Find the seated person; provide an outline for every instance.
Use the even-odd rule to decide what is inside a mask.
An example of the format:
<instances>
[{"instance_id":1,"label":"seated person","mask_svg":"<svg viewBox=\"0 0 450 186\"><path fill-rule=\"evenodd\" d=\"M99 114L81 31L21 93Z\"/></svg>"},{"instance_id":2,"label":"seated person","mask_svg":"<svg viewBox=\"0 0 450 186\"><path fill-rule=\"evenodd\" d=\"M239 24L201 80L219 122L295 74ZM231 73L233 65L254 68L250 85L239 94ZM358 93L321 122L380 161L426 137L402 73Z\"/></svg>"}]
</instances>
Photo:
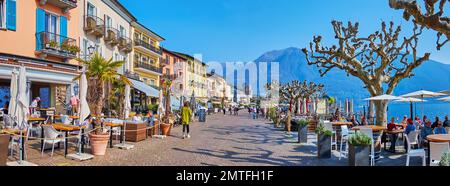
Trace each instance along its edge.
<instances>
[{"instance_id":1,"label":"seated person","mask_svg":"<svg viewBox=\"0 0 450 186\"><path fill-rule=\"evenodd\" d=\"M408 117L406 115L402 118L404 119L399 123L402 125L406 126L408 123Z\"/></svg>"},{"instance_id":2,"label":"seated person","mask_svg":"<svg viewBox=\"0 0 450 186\"><path fill-rule=\"evenodd\" d=\"M133 115L132 121L134 122L138 122L142 121L142 114L141 113L137 113L134 117Z\"/></svg>"},{"instance_id":3,"label":"seated person","mask_svg":"<svg viewBox=\"0 0 450 186\"><path fill-rule=\"evenodd\" d=\"M368 125L368 123L365 116L363 116L365 115L361 116L361 125Z\"/></svg>"},{"instance_id":4,"label":"seated person","mask_svg":"<svg viewBox=\"0 0 450 186\"><path fill-rule=\"evenodd\" d=\"M435 121L432 125L431 127L434 129L435 128L439 125L438 124L440 121L439 117L437 117L436 116Z\"/></svg>"},{"instance_id":5,"label":"seated person","mask_svg":"<svg viewBox=\"0 0 450 186\"><path fill-rule=\"evenodd\" d=\"M352 125L355 126L359 126L360 124L358 120L356 119L355 115L352 115L350 121L351 123L352 121Z\"/></svg>"},{"instance_id":6,"label":"seated person","mask_svg":"<svg viewBox=\"0 0 450 186\"><path fill-rule=\"evenodd\" d=\"M397 140L398 136L398 133L388 133L388 134L391 144L389 151L395 151L395 144ZM392 117L390 123L387 125L388 131L394 131L398 130L397 127L397 125L395 123L395 119L396 118Z\"/></svg>"},{"instance_id":7,"label":"seated person","mask_svg":"<svg viewBox=\"0 0 450 186\"><path fill-rule=\"evenodd\" d=\"M414 125L415 125L417 129L421 129L423 127L423 123L422 122L418 116L416 116L414 121Z\"/></svg>"},{"instance_id":8,"label":"seated person","mask_svg":"<svg viewBox=\"0 0 450 186\"><path fill-rule=\"evenodd\" d=\"M448 116L449 115L445 116L445 119L443 123L443 124L444 129L446 127L450 127L450 122Z\"/></svg>"},{"instance_id":9,"label":"seated person","mask_svg":"<svg viewBox=\"0 0 450 186\"><path fill-rule=\"evenodd\" d=\"M434 128L434 134L447 134L446 130L443 126L443 123L440 121L439 121L436 128Z\"/></svg>"},{"instance_id":10,"label":"seated person","mask_svg":"<svg viewBox=\"0 0 450 186\"><path fill-rule=\"evenodd\" d=\"M152 111L149 111L147 115L147 119L148 117L147 121L149 126L153 126L154 122L154 118L155 120L153 113L152 115Z\"/></svg>"},{"instance_id":11,"label":"seated person","mask_svg":"<svg viewBox=\"0 0 450 186\"><path fill-rule=\"evenodd\" d=\"M408 135L409 133L416 130L416 128L413 123L412 119L408 119L407 121L408 125L406 126L405 133L406 134Z\"/></svg>"},{"instance_id":12,"label":"seated person","mask_svg":"<svg viewBox=\"0 0 450 186\"><path fill-rule=\"evenodd\" d=\"M420 137L421 135L422 140L422 144L426 144L427 142L426 138L427 138L428 135L432 135L433 134L433 130L431 126L433 124L429 121L427 122L426 122L424 126L421 130Z\"/></svg>"},{"instance_id":13,"label":"seated person","mask_svg":"<svg viewBox=\"0 0 450 186\"><path fill-rule=\"evenodd\" d=\"M395 119L396 118L392 117L390 122L387 126L388 131L393 131L397 130L397 125L395 123Z\"/></svg>"}]
</instances>

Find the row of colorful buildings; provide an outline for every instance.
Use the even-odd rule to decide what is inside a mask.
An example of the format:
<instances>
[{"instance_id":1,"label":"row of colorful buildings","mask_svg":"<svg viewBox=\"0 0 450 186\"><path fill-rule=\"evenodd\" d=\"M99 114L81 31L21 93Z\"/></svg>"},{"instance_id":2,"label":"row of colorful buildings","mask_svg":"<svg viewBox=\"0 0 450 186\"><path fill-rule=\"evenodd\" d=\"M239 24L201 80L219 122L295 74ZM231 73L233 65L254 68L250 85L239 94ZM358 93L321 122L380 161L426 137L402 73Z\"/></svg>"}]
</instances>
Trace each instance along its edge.
<instances>
[{"instance_id":1,"label":"row of colorful buildings","mask_svg":"<svg viewBox=\"0 0 450 186\"><path fill-rule=\"evenodd\" d=\"M76 58L88 60L94 53L100 53L105 59L122 60L126 62L117 72L125 74L133 81L132 95L133 109L144 108L149 104L156 103L159 96L158 91L161 79L172 79L175 96L183 96L190 97L193 93L197 99L204 103L212 99L226 98L226 102L231 102L233 97L232 88L222 78L216 82L217 77L208 79L207 72L207 65L200 60L189 55L169 50L159 45L166 40L141 23L117 0L0 0L0 107L9 99L9 88L12 69L22 65L26 65L30 98L40 97L42 101L40 106L56 108L57 112L62 112L71 94L76 94L78 87L77 82L72 80L81 73L81 66Z\"/></svg>"}]
</instances>

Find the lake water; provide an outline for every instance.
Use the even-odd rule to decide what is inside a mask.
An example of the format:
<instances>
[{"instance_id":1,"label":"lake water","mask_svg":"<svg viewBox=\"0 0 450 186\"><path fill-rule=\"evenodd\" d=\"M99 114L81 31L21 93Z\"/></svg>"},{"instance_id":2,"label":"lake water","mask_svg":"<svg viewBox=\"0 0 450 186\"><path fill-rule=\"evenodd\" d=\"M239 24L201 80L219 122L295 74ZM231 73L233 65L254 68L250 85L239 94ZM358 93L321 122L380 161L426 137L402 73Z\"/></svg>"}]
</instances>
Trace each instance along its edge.
<instances>
[{"instance_id":1,"label":"lake water","mask_svg":"<svg viewBox=\"0 0 450 186\"><path fill-rule=\"evenodd\" d=\"M450 115L450 102L442 102L432 101L434 102L417 103L413 103L414 112L413 113L415 117L417 115L420 116L422 115L422 108L424 112L424 113L429 119L433 121L436 116L438 116L443 120L446 115ZM404 115L410 116L410 103L394 103L394 102L389 104L388 111L388 118L395 117L397 120L397 118L402 119ZM362 106L359 106L360 110L362 110ZM367 105L366 108L367 110Z\"/></svg>"}]
</instances>

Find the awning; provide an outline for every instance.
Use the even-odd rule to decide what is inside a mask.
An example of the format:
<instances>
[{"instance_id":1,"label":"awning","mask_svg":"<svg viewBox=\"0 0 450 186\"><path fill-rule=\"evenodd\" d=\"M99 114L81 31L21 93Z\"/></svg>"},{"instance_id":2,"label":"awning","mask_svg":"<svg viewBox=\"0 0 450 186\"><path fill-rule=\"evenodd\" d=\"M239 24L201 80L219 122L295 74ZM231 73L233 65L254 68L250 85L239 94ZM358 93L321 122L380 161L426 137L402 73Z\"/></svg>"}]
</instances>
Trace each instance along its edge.
<instances>
[{"instance_id":1,"label":"awning","mask_svg":"<svg viewBox=\"0 0 450 186\"><path fill-rule=\"evenodd\" d=\"M146 94L146 96L153 97L159 97L159 91L152 87L142 82L136 80L130 79L130 80L132 83L132 87L133 87Z\"/></svg>"}]
</instances>

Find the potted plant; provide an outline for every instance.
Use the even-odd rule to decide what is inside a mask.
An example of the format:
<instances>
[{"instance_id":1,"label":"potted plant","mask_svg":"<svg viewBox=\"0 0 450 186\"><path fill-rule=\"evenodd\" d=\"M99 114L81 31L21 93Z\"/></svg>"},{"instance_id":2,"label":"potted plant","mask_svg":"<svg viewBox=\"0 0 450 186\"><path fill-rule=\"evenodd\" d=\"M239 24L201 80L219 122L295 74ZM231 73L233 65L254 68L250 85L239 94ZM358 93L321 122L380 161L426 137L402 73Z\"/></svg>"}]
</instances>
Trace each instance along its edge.
<instances>
[{"instance_id":1,"label":"potted plant","mask_svg":"<svg viewBox=\"0 0 450 186\"><path fill-rule=\"evenodd\" d=\"M302 119L297 122L298 132L298 143L307 143L307 138L308 126L309 122L307 120L303 119Z\"/></svg>"},{"instance_id":2,"label":"potted plant","mask_svg":"<svg viewBox=\"0 0 450 186\"><path fill-rule=\"evenodd\" d=\"M52 40L50 41L46 44L46 46L49 50L50 49L56 50L57 49L57 45L58 43L56 41Z\"/></svg>"},{"instance_id":3,"label":"potted plant","mask_svg":"<svg viewBox=\"0 0 450 186\"><path fill-rule=\"evenodd\" d=\"M439 166L450 166L450 153L447 152L446 154L445 152L441 159L439 163Z\"/></svg>"},{"instance_id":4,"label":"potted plant","mask_svg":"<svg viewBox=\"0 0 450 186\"><path fill-rule=\"evenodd\" d=\"M320 159L324 159L331 158L331 150L332 131L328 130L325 129L323 125L319 125L316 129L316 133L318 138L317 142L318 152L318 158Z\"/></svg>"},{"instance_id":5,"label":"potted plant","mask_svg":"<svg viewBox=\"0 0 450 186\"><path fill-rule=\"evenodd\" d=\"M349 166L370 166L370 161L369 157L370 151L370 146L372 142L372 139L368 136L367 135L360 132L356 132L355 134L350 136L348 140L349 147L348 152L348 156Z\"/></svg>"},{"instance_id":6,"label":"potted plant","mask_svg":"<svg viewBox=\"0 0 450 186\"><path fill-rule=\"evenodd\" d=\"M102 114L102 108L104 107L105 99L105 88L106 82L113 82L118 81L122 82L127 85L131 85L130 80L124 75L118 73L116 69L117 69L123 66L125 62L123 61L113 61L111 57L111 59L107 60L97 53L95 53L88 61L80 59L76 59L85 66L86 70L86 76L88 80L88 92L87 99L91 112L94 117L100 117ZM101 127L101 123L100 119L95 119L92 123L96 130L89 133L89 137L91 145L91 150L93 155L103 155L105 154L109 138L109 133L104 131ZM80 76L74 79L79 79L81 75Z\"/></svg>"},{"instance_id":7,"label":"potted plant","mask_svg":"<svg viewBox=\"0 0 450 186\"><path fill-rule=\"evenodd\" d=\"M171 107L170 96L170 89L172 84L172 80L162 79L162 85L163 95L165 98L165 112L160 125L161 129L162 135L168 136L170 135L170 131L172 127L173 123L170 123L170 118L171 112L170 105Z\"/></svg>"},{"instance_id":8,"label":"potted plant","mask_svg":"<svg viewBox=\"0 0 450 186\"><path fill-rule=\"evenodd\" d=\"M64 42L61 46L61 50L66 53L69 53L71 48L71 46L69 44L65 43Z\"/></svg>"},{"instance_id":9,"label":"potted plant","mask_svg":"<svg viewBox=\"0 0 450 186\"><path fill-rule=\"evenodd\" d=\"M7 159L8 155L8 148L10 136L9 134L2 134L1 129L0 130L0 166L6 166Z\"/></svg>"},{"instance_id":10,"label":"potted plant","mask_svg":"<svg viewBox=\"0 0 450 186\"><path fill-rule=\"evenodd\" d=\"M68 50L70 53L70 54L75 55L80 52L80 48L78 46L74 45L70 46Z\"/></svg>"}]
</instances>

